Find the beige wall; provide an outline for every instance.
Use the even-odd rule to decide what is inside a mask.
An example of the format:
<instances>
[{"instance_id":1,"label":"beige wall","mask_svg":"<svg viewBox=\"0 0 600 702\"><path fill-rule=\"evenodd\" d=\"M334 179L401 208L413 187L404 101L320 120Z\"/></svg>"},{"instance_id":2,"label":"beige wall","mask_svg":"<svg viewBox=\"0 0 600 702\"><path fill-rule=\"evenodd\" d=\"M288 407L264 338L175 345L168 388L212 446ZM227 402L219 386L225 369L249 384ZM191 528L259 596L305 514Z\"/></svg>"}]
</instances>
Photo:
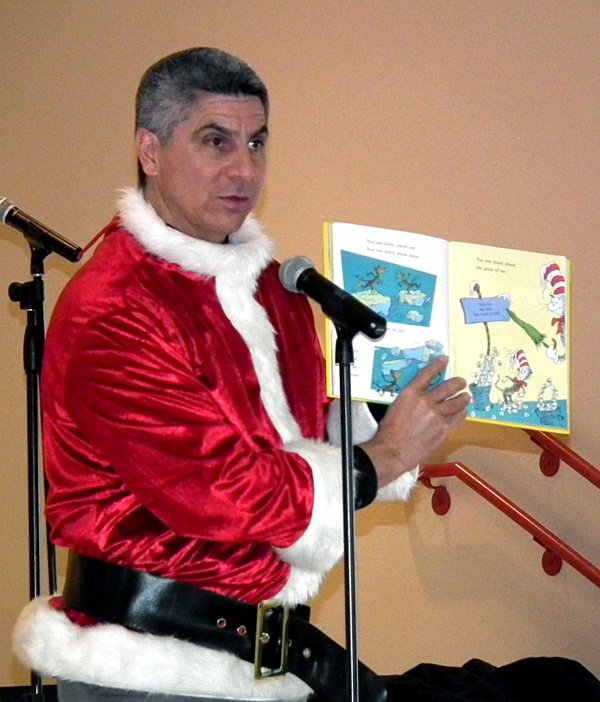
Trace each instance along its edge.
<instances>
[{"instance_id":1,"label":"beige wall","mask_svg":"<svg viewBox=\"0 0 600 702\"><path fill-rule=\"evenodd\" d=\"M0 193L79 244L85 243L111 216L115 189L135 182L131 135L133 95L142 70L165 53L191 45L212 44L243 56L265 77L273 100L269 187L259 212L277 241L280 258L302 252L320 263L322 221L339 220L419 231L453 239L564 254L572 259L573 431L568 443L594 464L600 464L598 364L598 218L600 6L596 0L469 0L361 1L97 0L0 0L0 59L2 82L0 121ZM378 506L359 516L359 647L362 658L382 672L398 672L424 660L456 665L473 656L499 663L530 655L563 655L579 659L600 676L600 591L568 566L552 579L540 569L541 548L527 535L461 485L449 481L454 504L446 518L433 515L424 487L409 506ZM551 480L539 474L535 450L521 431L470 424L456 434L439 457L466 462L599 565L598 492L566 468ZM2 400L0 545L2 550L0 653L0 684L16 684L28 679L9 653L9 630L28 596L27 571L25 388L20 357L25 315L5 298L1 305ZM0 287L28 277L28 252L17 231L0 227ZM343 582L340 570L329 579L315 610L320 625L343 641ZM47 261L47 313L75 266L53 257Z\"/></svg>"}]
</instances>

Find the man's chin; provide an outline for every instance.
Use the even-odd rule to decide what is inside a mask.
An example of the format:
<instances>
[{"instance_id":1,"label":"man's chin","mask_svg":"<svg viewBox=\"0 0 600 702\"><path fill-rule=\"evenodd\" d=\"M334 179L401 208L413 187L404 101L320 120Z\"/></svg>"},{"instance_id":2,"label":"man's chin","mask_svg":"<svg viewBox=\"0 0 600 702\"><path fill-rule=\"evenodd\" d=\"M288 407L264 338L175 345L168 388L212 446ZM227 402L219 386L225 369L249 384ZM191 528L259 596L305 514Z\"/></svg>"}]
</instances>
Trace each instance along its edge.
<instances>
[{"instance_id":1,"label":"man's chin","mask_svg":"<svg viewBox=\"0 0 600 702\"><path fill-rule=\"evenodd\" d=\"M214 243L226 243L230 235L235 234L243 225L249 213L237 215L234 217L229 217L210 228L206 228L196 233L195 238L200 239Z\"/></svg>"},{"instance_id":2,"label":"man's chin","mask_svg":"<svg viewBox=\"0 0 600 702\"><path fill-rule=\"evenodd\" d=\"M251 211L247 208L242 211L234 213L229 213L229 215L218 229L222 233L226 236L228 236L238 231L243 225Z\"/></svg>"}]
</instances>

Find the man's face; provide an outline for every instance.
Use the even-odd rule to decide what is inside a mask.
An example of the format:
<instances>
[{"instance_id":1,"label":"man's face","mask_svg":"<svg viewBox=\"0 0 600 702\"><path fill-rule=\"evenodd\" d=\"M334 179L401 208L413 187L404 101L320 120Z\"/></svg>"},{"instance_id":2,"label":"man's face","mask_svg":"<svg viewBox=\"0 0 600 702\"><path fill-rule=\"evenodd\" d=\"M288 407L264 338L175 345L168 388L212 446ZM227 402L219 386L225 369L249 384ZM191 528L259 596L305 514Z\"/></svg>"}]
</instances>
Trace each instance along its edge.
<instances>
[{"instance_id":1,"label":"man's face","mask_svg":"<svg viewBox=\"0 0 600 702\"><path fill-rule=\"evenodd\" d=\"M193 237L215 243L223 243L228 235L238 230L257 201L264 181L266 166L267 121L264 108L259 98L248 96L238 97L216 94L204 93L199 98L189 117L176 126L168 142L162 145L156 135L144 129L137 130L136 140L139 160L147 177L144 196L167 224Z\"/></svg>"}]
</instances>

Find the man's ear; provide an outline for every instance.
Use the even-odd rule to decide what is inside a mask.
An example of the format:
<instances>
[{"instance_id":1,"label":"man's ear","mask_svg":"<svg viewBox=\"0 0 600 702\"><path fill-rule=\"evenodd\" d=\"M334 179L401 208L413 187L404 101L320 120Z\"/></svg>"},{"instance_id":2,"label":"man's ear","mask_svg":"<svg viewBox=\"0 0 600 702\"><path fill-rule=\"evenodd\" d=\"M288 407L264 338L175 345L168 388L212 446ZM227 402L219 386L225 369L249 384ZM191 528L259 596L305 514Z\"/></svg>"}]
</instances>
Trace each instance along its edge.
<instances>
[{"instance_id":1,"label":"man's ear","mask_svg":"<svg viewBox=\"0 0 600 702\"><path fill-rule=\"evenodd\" d=\"M146 176L153 176L157 175L159 166L158 155L158 148L160 144L157 135L144 128L137 129L135 138L138 158L141 167Z\"/></svg>"}]
</instances>

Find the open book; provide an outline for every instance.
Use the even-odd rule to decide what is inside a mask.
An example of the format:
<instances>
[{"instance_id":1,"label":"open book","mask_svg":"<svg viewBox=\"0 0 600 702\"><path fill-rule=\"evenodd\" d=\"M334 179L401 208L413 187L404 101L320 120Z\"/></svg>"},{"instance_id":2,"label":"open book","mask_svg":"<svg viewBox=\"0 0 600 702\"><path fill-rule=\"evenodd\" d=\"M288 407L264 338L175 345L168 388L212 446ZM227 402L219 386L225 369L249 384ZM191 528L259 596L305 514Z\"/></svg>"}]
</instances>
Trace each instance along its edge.
<instances>
[{"instance_id":1,"label":"open book","mask_svg":"<svg viewBox=\"0 0 600 702\"><path fill-rule=\"evenodd\" d=\"M354 340L354 363L351 373L353 399L388 404L433 356L443 354L450 358L447 376L459 375L467 380L472 399L468 412L469 419L560 433L569 433L568 260L563 256L457 242L420 234L338 222L325 225L325 273L331 280L387 319L387 332L375 342L359 333ZM331 396L339 396L339 376L335 360L336 330L328 320L326 342L328 391Z\"/></svg>"}]
</instances>

